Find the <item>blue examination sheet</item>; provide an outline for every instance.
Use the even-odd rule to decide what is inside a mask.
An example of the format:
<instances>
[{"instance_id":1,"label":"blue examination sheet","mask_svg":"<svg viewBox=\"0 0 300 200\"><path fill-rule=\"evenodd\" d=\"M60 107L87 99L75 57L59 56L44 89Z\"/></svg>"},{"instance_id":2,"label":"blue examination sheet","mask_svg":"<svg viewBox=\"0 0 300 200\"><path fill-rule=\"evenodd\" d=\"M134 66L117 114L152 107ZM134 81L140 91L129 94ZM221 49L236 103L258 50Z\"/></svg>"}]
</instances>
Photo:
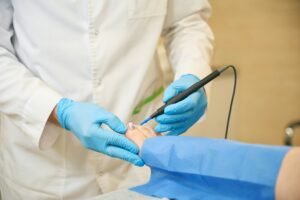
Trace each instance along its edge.
<instances>
[{"instance_id":1,"label":"blue examination sheet","mask_svg":"<svg viewBox=\"0 0 300 200\"><path fill-rule=\"evenodd\" d=\"M285 147L247 144L243 143L220 139L212 139L192 137L176 136L166 136L153 138L146 140L141 151L142 158L151 169L151 178L147 184L133 188L132 190L149 196L160 197L166 197L171 199L188 200L198 200L207 199L212 200L239 199L249 199L253 200L266 199L274 199L274 190L278 173L283 159L289 148Z\"/></svg>"}]
</instances>

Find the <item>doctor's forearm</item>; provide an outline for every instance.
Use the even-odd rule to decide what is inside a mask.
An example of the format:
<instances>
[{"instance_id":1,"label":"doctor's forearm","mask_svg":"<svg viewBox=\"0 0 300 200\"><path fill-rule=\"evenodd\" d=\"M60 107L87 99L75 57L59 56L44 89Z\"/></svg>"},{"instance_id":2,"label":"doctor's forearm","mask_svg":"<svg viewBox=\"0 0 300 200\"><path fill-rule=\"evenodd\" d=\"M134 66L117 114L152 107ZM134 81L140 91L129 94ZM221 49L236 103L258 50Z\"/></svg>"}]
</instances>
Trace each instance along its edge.
<instances>
[{"instance_id":1,"label":"doctor's forearm","mask_svg":"<svg viewBox=\"0 0 300 200\"><path fill-rule=\"evenodd\" d=\"M34 145L40 148L43 148L41 144L46 144L40 140L47 137L42 137L48 119L51 112L61 97L61 95L50 87L35 75L22 63L20 61L16 55L12 38L15 36L13 22L14 10L11 4L13 2L6 0L8 1L0 1L0 84L0 110L4 115L8 116L10 121L17 126L27 135L28 140L32 141Z\"/></svg>"},{"instance_id":2,"label":"doctor's forearm","mask_svg":"<svg viewBox=\"0 0 300 200\"><path fill-rule=\"evenodd\" d=\"M183 19L175 23L172 28L167 29L164 33L165 43L166 48L171 65L174 70L176 79L185 74L192 74L202 78L206 75L210 73L211 70L209 66L212 54L213 48L212 44L214 39L213 34L205 19L200 13L196 13L186 17Z\"/></svg>"}]
</instances>

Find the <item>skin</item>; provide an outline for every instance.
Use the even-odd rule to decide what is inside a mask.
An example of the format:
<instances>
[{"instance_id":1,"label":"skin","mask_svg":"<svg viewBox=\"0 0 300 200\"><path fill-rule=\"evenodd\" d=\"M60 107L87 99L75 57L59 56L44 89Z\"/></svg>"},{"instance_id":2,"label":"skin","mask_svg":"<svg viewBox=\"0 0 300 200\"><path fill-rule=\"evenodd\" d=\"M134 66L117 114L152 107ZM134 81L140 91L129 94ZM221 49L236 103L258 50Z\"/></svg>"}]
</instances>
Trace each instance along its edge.
<instances>
[{"instance_id":1,"label":"skin","mask_svg":"<svg viewBox=\"0 0 300 200\"><path fill-rule=\"evenodd\" d=\"M278 176L275 189L276 200L300 200L300 148L292 148L286 155L282 163ZM131 140L141 149L143 144L146 139L154 137L160 136L160 134L155 133L152 128L129 124L127 134L126 132L126 137Z\"/></svg>"},{"instance_id":2,"label":"skin","mask_svg":"<svg viewBox=\"0 0 300 200\"><path fill-rule=\"evenodd\" d=\"M286 155L282 163L282 165L280 171L278 175L275 192L276 192L276 200L300 200L300 147L295 147L297 148L292 148Z\"/></svg>"},{"instance_id":3,"label":"skin","mask_svg":"<svg viewBox=\"0 0 300 200\"><path fill-rule=\"evenodd\" d=\"M125 135L128 139L132 140L139 148L140 149L141 149L143 144L146 139L154 137L161 136L161 134L155 133L153 129L146 126L144 126L134 125L133 123L129 123L128 126L128 130Z\"/></svg>"},{"instance_id":4,"label":"skin","mask_svg":"<svg viewBox=\"0 0 300 200\"><path fill-rule=\"evenodd\" d=\"M57 108L55 105L55 107L51 113L51 115L49 117L49 121L54 124L58 126L60 126L57 115L56 112L57 114Z\"/></svg>"}]
</instances>

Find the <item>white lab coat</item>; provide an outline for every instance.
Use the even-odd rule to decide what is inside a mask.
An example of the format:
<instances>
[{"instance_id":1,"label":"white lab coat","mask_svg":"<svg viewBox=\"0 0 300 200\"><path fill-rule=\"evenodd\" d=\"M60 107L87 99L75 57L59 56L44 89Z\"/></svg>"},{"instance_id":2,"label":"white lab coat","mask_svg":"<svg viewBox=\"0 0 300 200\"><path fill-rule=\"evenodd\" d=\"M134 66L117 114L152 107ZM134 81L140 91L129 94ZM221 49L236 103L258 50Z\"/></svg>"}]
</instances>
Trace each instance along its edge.
<instances>
[{"instance_id":1,"label":"white lab coat","mask_svg":"<svg viewBox=\"0 0 300 200\"><path fill-rule=\"evenodd\" d=\"M116 189L129 187L144 182L147 177L147 168L136 168L125 162L85 149L72 134L46 121L56 103L63 97L71 98L76 101L95 102L118 116L125 122L131 121L138 122L157 107L155 102L143 107L141 113L132 116L133 108L160 87L162 83L162 77L156 53L157 44L161 35L165 37L167 52L176 77L188 73L202 77L210 72L209 63L212 50L212 34L206 22L210 9L208 2L204 0L82 0L75 1L67 0L46 1L38 0L0 0L0 9L0 140L1 190L3 200L18 200L83 199ZM158 97L156 102L162 102Z\"/></svg>"}]
</instances>

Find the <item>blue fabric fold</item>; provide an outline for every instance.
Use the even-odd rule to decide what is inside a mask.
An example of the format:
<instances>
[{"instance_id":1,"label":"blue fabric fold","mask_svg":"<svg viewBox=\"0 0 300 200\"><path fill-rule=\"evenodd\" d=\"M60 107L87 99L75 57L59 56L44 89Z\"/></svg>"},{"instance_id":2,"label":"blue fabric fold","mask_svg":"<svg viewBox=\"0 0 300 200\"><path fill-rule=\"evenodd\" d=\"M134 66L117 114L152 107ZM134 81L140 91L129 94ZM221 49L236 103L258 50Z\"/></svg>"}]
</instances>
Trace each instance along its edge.
<instances>
[{"instance_id":1,"label":"blue fabric fold","mask_svg":"<svg viewBox=\"0 0 300 200\"><path fill-rule=\"evenodd\" d=\"M159 197L166 197L176 199L256 199L274 199L274 190L278 173L283 159L289 148L275 146L247 144L228 140L178 136L176 137L169 136L167 137L157 137L146 140L141 151L143 160L151 169L151 176L150 181L146 184L131 189L145 195Z\"/></svg>"}]
</instances>

